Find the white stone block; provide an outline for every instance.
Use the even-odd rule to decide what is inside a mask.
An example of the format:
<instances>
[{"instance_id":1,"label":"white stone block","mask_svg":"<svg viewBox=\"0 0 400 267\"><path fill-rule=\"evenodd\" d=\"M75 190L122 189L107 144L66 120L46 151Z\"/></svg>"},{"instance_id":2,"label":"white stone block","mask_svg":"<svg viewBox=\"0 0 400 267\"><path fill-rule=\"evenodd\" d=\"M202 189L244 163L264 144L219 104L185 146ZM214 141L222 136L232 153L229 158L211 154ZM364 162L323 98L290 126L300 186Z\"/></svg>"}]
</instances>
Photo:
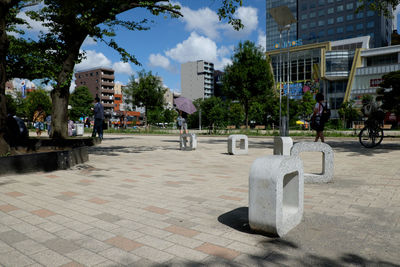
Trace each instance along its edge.
<instances>
[{"instance_id":1,"label":"white stone block","mask_svg":"<svg viewBox=\"0 0 400 267\"><path fill-rule=\"evenodd\" d=\"M230 135L228 138L228 153L234 155L239 155L248 154L248 137L245 135ZM237 147L237 142L239 142L239 147Z\"/></svg>"},{"instance_id":2,"label":"white stone block","mask_svg":"<svg viewBox=\"0 0 400 267\"><path fill-rule=\"evenodd\" d=\"M181 135L180 136L180 150L191 151L191 150L195 150L197 147L197 138L195 134L183 134Z\"/></svg>"},{"instance_id":3,"label":"white stone block","mask_svg":"<svg viewBox=\"0 0 400 267\"><path fill-rule=\"evenodd\" d=\"M84 132L84 124L76 124L75 127L76 131L76 135L79 136L83 136Z\"/></svg>"},{"instance_id":4,"label":"white stone block","mask_svg":"<svg viewBox=\"0 0 400 267\"><path fill-rule=\"evenodd\" d=\"M274 137L274 147L273 154L276 155L284 155L289 156L291 151L292 145L293 147L293 142L292 138L289 137L285 137L278 136Z\"/></svg>"},{"instance_id":5,"label":"white stone block","mask_svg":"<svg viewBox=\"0 0 400 267\"><path fill-rule=\"evenodd\" d=\"M276 155L271 155L265 157L257 158L253 163L251 167L249 179L249 222L251 229L264 232L275 235L282 236L284 235L300 223L302 218L304 206L304 191L303 168L301 160L297 157Z\"/></svg>"},{"instance_id":6,"label":"white stone block","mask_svg":"<svg viewBox=\"0 0 400 267\"><path fill-rule=\"evenodd\" d=\"M304 173L304 179L305 183L327 183L333 181L334 171L334 153L332 149L328 144L320 142L299 142L294 145L291 150L291 156L299 156L301 152L322 152L322 174L312 174Z\"/></svg>"}]
</instances>

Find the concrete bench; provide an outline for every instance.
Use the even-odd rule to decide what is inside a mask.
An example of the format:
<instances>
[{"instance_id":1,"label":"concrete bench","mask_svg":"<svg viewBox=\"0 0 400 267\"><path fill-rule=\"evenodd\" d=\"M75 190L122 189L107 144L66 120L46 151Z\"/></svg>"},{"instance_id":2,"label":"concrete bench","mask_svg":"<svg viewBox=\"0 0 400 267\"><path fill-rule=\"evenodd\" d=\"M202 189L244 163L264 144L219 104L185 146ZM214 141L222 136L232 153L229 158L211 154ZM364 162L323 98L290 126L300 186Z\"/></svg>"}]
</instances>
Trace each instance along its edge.
<instances>
[{"instance_id":1,"label":"concrete bench","mask_svg":"<svg viewBox=\"0 0 400 267\"><path fill-rule=\"evenodd\" d=\"M300 153L305 152L322 152L322 174L312 174L304 173L304 179L305 183L327 183L333 181L334 169L334 154L332 148L328 144L320 142L301 142L294 144L291 150L291 155L296 157L300 155Z\"/></svg>"},{"instance_id":2,"label":"concrete bench","mask_svg":"<svg viewBox=\"0 0 400 267\"><path fill-rule=\"evenodd\" d=\"M195 150L197 147L197 138L195 134L183 134L181 135L180 136L180 150L191 151L191 150Z\"/></svg>"},{"instance_id":3,"label":"concrete bench","mask_svg":"<svg viewBox=\"0 0 400 267\"><path fill-rule=\"evenodd\" d=\"M392 127L392 125L390 124L384 124L382 128L382 129L386 130L390 130Z\"/></svg>"},{"instance_id":4,"label":"concrete bench","mask_svg":"<svg viewBox=\"0 0 400 267\"><path fill-rule=\"evenodd\" d=\"M291 152L290 152L293 145L293 141L292 138L288 137L285 137L278 136L274 137L274 145L273 154L276 155L284 155L289 156Z\"/></svg>"},{"instance_id":5,"label":"concrete bench","mask_svg":"<svg viewBox=\"0 0 400 267\"><path fill-rule=\"evenodd\" d=\"M304 205L304 187L303 168L302 163L299 157L271 155L255 159L251 167L249 179L249 220L250 228L254 230L280 236L284 235L300 223L303 215Z\"/></svg>"},{"instance_id":6,"label":"concrete bench","mask_svg":"<svg viewBox=\"0 0 400 267\"><path fill-rule=\"evenodd\" d=\"M239 155L248 154L248 137L245 135L230 135L228 138L228 153L234 155ZM237 142L239 142L239 147L237 147Z\"/></svg>"}]
</instances>

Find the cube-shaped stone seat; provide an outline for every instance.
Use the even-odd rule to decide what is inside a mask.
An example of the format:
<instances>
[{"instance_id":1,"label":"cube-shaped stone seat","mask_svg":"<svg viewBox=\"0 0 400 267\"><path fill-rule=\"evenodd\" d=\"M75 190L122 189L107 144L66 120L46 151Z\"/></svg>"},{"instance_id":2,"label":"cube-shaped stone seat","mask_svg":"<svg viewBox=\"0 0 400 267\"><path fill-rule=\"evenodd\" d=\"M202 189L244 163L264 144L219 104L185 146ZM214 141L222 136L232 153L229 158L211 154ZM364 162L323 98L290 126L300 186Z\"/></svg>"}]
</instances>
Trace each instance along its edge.
<instances>
[{"instance_id":1,"label":"cube-shaped stone seat","mask_svg":"<svg viewBox=\"0 0 400 267\"><path fill-rule=\"evenodd\" d=\"M239 155L248 154L248 137L245 135L230 135L228 138L228 153L234 155ZM237 147L237 142L239 142L239 147Z\"/></svg>"},{"instance_id":2,"label":"cube-shaped stone seat","mask_svg":"<svg viewBox=\"0 0 400 267\"><path fill-rule=\"evenodd\" d=\"M274 235L283 236L301 222L304 206L304 191L303 166L299 157L275 155L271 155L255 159L251 167L249 179L249 220L250 228L256 231L265 232Z\"/></svg>"},{"instance_id":3,"label":"cube-shaped stone seat","mask_svg":"<svg viewBox=\"0 0 400 267\"><path fill-rule=\"evenodd\" d=\"M273 154L276 155L283 155L290 156L292 145L293 147L293 142L292 138L288 137L285 137L277 136L275 137L274 138L274 145Z\"/></svg>"},{"instance_id":4,"label":"cube-shaped stone seat","mask_svg":"<svg viewBox=\"0 0 400 267\"><path fill-rule=\"evenodd\" d=\"M195 150L197 147L197 138L195 134L181 134L180 137L180 150L188 151Z\"/></svg>"},{"instance_id":5,"label":"cube-shaped stone seat","mask_svg":"<svg viewBox=\"0 0 400 267\"><path fill-rule=\"evenodd\" d=\"M322 174L314 174L304 173L304 179L305 183L327 183L333 181L334 171L334 153L332 149L328 144L320 142L299 142L294 145L291 150L291 156L299 156L301 152L322 152Z\"/></svg>"}]
</instances>

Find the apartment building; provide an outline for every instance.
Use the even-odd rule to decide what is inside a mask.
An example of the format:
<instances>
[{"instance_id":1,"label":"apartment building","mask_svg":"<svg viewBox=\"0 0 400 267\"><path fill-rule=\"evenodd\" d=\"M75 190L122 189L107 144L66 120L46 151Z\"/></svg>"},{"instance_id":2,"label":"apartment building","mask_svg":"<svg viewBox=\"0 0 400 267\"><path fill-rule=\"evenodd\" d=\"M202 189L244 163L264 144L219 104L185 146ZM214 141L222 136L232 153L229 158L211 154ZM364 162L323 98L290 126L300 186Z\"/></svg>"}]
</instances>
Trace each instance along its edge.
<instances>
[{"instance_id":1,"label":"apartment building","mask_svg":"<svg viewBox=\"0 0 400 267\"><path fill-rule=\"evenodd\" d=\"M203 60L199 60L194 62L189 62L181 64L181 86L182 96L193 100L201 98L208 98L214 95L214 64Z\"/></svg>"},{"instance_id":2,"label":"apartment building","mask_svg":"<svg viewBox=\"0 0 400 267\"><path fill-rule=\"evenodd\" d=\"M76 87L81 86L87 86L94 99L97 95L100 99L104 107L105 116L111 117L114 111L114 70L109 68L103 67L99 67L97 68L89 69L80 71L75 73L75 81Z\"/></svg>"}]
</instances>

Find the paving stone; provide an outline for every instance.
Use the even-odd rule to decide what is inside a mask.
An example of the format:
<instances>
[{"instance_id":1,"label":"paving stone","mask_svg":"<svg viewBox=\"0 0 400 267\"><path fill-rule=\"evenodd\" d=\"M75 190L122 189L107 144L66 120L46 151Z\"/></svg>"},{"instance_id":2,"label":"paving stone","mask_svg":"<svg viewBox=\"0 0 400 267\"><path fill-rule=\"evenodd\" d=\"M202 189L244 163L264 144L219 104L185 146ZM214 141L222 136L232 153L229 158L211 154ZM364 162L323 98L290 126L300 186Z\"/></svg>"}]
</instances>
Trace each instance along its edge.
<instances>
[{"instance_id":1,"label":"paving stone","mask_svg":"<svg viewBox=\"0 0 400 267\"><path fill-rule=\"evenodd\" d=\"M188 237L193 237L199 234L197 231L182 227L173 225L163 229L165 230L172 233L182 235Z\"/></svg>"},{"instance_id":2,"label":"paving stone","mask_svg":"<svg viewBox=\"0 0 400 267\"><path fill-rule=\"evenodd\" d=\"M108 244L97 240L92 238L84 238L86 239L82 239L76 240L73 242L81 247L97 253L105 250L111 247L112 246Z\"/></svg>"},{"instance_id":3,"label":"paving stone","mask_svg":"<svg viewBox=\"0 0 400 267\"><path fill-rule=\"evenodd\" d=\"M116 222L120 220L121 220L121 218L117 216L107 213L102 213L100 214L93 216L97 218L98 218L98 219L106 221L111 223Z\"/></svg>"},{"instance_id":4,"label":"paving stone","mask_svg":"<svg viewBox=\"0 0 400 267\"><path fill-rule=\"evenodd\" d=\"M134 240L140 243L157 249L162 250L171 246L175 244L172 243L152 236L145 236L137 238Z\"/></svg>"},{"instance_id":5,"label":"paving stone","mask_svg":"<svg viewBox=\"0 0 400 267\"><path fill-rule=\"evenodd\" d=\"M101 263L107 260L107 259L97 254L85 249L80 249L74 251L67 254L65 255L69 257L69 258L74 260L74 261L87 266L93 266L93 265Z\"/></svg>"},{"instance_id":6,"label":"paving stone","mask_svg":"<svg viewBox=\"0 0 400 267\"><path fill-rule=\"evenodd\" d=\"M102 256L118 263L122 264L123 265L127 265L136 262L141 259L141 258L131 253L125 251L121 249L115 248L111 248L99 253Z\"/></svg>"},{"instance_id":7,"label":"paving stone","mask_svg":"<svg viewBox=\"0 0 400 267\"><path fill-rule=\"evenodd\" d=\"M30 256L30 257L44 266L48 266L50 267L55 266L59 266L70 262L71 260L61 255L60 254L48 249L37 253Z\"/></svg>"},{"instance_id":8,"label":"paving stone","mask_svg":"<svg viewBox=\"0 0 400 267\"><path fill-rule=\"evenodd\" d=\"M198 251L192 249L177 245L175 245L173 246L168 248L164 250L166 252L183 258L192 261L197 261L195 262L201 261L207 257L208 255L202 252Z\"/></svg>"},{"instance_id":9,"label":"paving stone","mask_svg":"<svg viewBox=\"0 0 400 267\"><path fill-rule=\"evenodd\" d=\"M30 255L35 254L41 251L45 250L49 249L48 248L37 242L33 240L29 239L27 240L21 241L13 244L12 246L18 250L22 252L26 255Z\"/></svg>"},{"instance_id":10,"label":"paving stone","mask_svg":"<svg viewBox=\"0 0 400 267\"><path fill-rule=\"evenodd\" d=\"M166 262L174 258L174 255L167 253L164 252L154 248L146 246L144 246L134 250L132 253L137 255L139 256L155 262L162 263Z\"/></svg>"},{"instance_id":11,"label":"paving stone","mask_svg":"<svg viewBox=\"0 0 400 267\"><path fill-rule=\"evenodd\" d=\"M8 251L10 252L0 254L0 264L4 265L2 266L13 267L11 266L20 267L27 266L35 263L34 262L34 261L28 257L21 253L17 251Z\"/></svg>"},{"instance_id":12,"label":"paving stone","mask_svg":"<svg viewBox=\"0 0 400 267\"><path fill-rule=\"evenodd\" d=\"M118 236L116 236L105 241L105 242L118 248L122 249L126 251L131 251L143 245L139 243L138 243L124 237Z\"/></svg>"},{"instance_id":13,"label":"paving stone","mask_svg":"<svg viewBox=\"0 0 400 267\"><path fill-rule=\"evenodd\" d=\"M8 244L11 244L16 243L27 239L29 238L25 235L19 232L12 230L9 231L0 233L0 240Z\"/></svg>"},{"instance_id":14,"label":"paving stone","mask_svg":"<svg viewBox=\"0 0 400 267\"><path fill-rule=\"evenodd\" d=\"M236 257L240 255L240 253L234 250L218 246L209 243L205 243L200 246L194 249L203 252L210 255L221 257L226 259L231 260L235 259Z\"/></svg>"},{"instance_id":15,"label":"paving stone","mask_svg":"<svg viewBox=\"0 0 400 267\"><path fill-rule=\"evenodd\" d=\"M52 239L42 243L42 244L48 248L53 250L61 254L66 254L74 251L79 249L79 246L75 245L73 242L60 238L55 238L57 239Z\"/></svg>"}]
</instances>

